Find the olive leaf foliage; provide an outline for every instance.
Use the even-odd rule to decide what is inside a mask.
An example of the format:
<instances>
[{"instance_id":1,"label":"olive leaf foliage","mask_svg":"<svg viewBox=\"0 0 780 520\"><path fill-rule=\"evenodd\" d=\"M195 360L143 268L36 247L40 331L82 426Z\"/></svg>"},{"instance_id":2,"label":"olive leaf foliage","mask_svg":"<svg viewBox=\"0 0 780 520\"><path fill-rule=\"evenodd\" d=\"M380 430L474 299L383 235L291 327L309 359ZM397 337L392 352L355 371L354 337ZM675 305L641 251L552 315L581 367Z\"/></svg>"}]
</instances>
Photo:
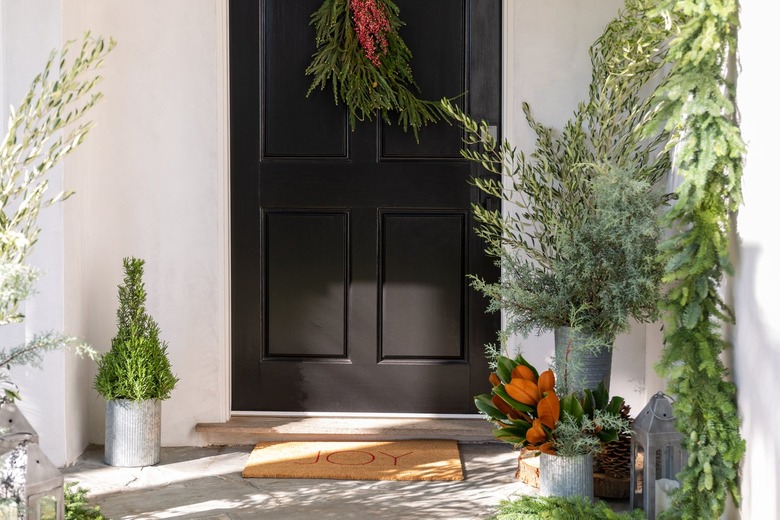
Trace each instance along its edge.
<instances>
[{"instance_id":1,"label":"olive leaf foliage","mask_svg":"<svg viewBox=\"0 0 780 520\"><path fill-rule=\"evenodd\" d=\"M490 197L503 201L502 209L473 204L472 209L477 224L476 233L485 243L486 252L497 259L502 268L502 281L494 284L473 276L472 285L491 299L491 310L503 310L508 317L503 336L551 330L560 326L574 326L597 334L610 345L616 334L627 330L629 317L644 321L655 318L660 284L660 267L655 259L659 234L656 211L667 199L656 192L656 184L670 168L670 158L665 146L668 135L663 129L649 136L643 131L658 108L649 99L648 91L663 77L666 35L647 27L659 21L647 18L639 1L631 0L590 48L592 71L588 100L581 102L560 132L535 120L527 102L522 105L528 123L536 135L535 147L529 154L517 150L508 140L498 141L490 134L487 122L476 122L447 100L441 103L447 113L465 129L463 157L482 165L486 173L473 178L474 185Z\"/></svg>"},{"instance_id":2,"label":"olive leaf foliage","mask_svg":"<svg viewBox=\"0 0 780 520\"><path fill-rule=\"evenodd\" d=\"M93 124L84 117L103 97L97 87L102 78L96 72L116 42L86 33L79 48L73 40L51 53L41 73L34 78L25 96L16 108L11 107L7 130L0 145L0 326L22 322L25 318L19 307L33 294L40 271L26 262L27 258L38 238L40 230L37 220L41 210L67 199L73 192L63 191L49 195L48 174L53 167L82 144ZM73 346L77 354L94 356L94 351L74 338L50 330L36 335L22 345L0 349L0 366L28 365L39 368L45 352ZM0 383L9 383L8 370L1 370ZM13 398L18 395L7 386L6 397Z\"/></svg>"}]
</instances>

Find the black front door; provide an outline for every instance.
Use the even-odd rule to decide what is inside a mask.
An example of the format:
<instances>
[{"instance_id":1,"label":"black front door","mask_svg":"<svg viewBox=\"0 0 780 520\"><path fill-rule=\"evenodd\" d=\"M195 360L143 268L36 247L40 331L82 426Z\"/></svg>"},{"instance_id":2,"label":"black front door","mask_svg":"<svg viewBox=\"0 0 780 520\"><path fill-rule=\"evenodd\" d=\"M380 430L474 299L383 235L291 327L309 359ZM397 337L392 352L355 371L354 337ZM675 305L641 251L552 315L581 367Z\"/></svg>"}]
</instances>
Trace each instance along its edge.
<instances>
[{"instance_id":1,"label":"black front door","mask_svg":"<svg viewBox=\"0 0 780 520\"><path fill-rule=\"evenodd\" d=\"M473 166L460 158L461 130L444 122L421 129L419 145L411 132L377 121L360 123L352 132L343 105L335 105L332 90L317 91L306 97L311 78L303 75L315 49L314 32L308 21L322 0L235 0L230 3L231 139L233 410L241 411L386 412L473 413L473 396L488 387L483 345L496 337L497 316L485 314L483 298L468 287L468 272L494 276L492 262L482 254L482 245L473 233L469 206L480 194L468 184ZM414 55L411 68L426 100L466 93L458 102L474 116L498 125L500 114L500 0L396 0L404 26L401 34Z\"/></svg>"}]
</instances>

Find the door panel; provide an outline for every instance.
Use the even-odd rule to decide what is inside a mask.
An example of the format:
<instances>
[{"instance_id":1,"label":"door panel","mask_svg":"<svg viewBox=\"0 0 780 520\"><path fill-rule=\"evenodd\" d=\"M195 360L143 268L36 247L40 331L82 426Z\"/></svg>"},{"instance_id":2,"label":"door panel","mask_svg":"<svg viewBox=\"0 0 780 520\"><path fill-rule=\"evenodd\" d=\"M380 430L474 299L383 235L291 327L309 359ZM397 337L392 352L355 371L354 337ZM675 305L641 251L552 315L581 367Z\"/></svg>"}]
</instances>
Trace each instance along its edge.
<instances>
[{"instance_id":1,"label":"door panel","mask_svg":"<svg viewBox=\"0 0 780 520\"><path fill-rule=\"evenodd\" d=\"M313 212L265 212L265 236L266 266L265 273L266 301L264 322L267 335L265 341L267 358L293 357L302 358L345 358L347 354L346 343L347 291L349 281L348 254L348 216L347 212L313 213Z\"/></svg>"},{"instance_id":2,"label":"door panel","mask_svg":"<svg viewBox=\"0 0 780 520\"><path fill-rule=\"evenodd\" d=\"M439 213L398 213L382 212L381 259L381 338L382 360L395 359L468 360L464 349L464 321L463 305L466 288L464 267L465 239L465 214Z\"/></svg>"},{"instance_id":3,"label":"door panel","mask_svg":"<svg viewBox=\"0 0 780 520\"><path fill-rule=\"evenodd\" d=\"M315 46L314 29L308 26L309 16L319 1L288 1L262 1L264 25L270 29L262 32L264 51L261 56L263 71L263 156L267 158L347 157L348 123L343 106L322 102L321 96L306 97L311 80L303 72L308 65ZM304 49L311 49L309 53L299 52Z\"/></svg>"},{"instance_id":4,"label":"door panel","mask_svg":"<svg viewBox=\"0 0 780 520\"><path fill-rule=\"evenodd\" d=\"M485 314L484 300L468 287L467 272L495 278L495 270L472 231L470 205L480 194L468 184L475 166L460 158L461 131L445 122L421 128L419 144L411 133L381 121L362 122L352 131L343 105L336 105L330 89L306 94L311 79L303 74L315 49L314 32L308 21L321 0L232 0L231 5L231 163L233 287L233 409L240 410L350 412L474 413L473 396L488 388L483 345L494 340L498 317ZM499 124L500 0L397 0L405 25L401 34L414 54L412 68L425 100L463 94L457 102L475 116Z\"/></svg>"}]
</instances>

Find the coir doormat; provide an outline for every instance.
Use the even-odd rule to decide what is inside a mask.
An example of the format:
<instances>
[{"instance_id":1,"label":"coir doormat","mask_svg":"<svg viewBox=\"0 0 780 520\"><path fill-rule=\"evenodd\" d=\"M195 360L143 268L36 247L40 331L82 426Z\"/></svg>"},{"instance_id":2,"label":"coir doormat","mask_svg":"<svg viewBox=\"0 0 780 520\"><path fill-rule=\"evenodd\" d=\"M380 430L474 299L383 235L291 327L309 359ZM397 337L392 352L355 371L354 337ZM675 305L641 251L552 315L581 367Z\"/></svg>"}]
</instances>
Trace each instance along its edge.
<instances>
[{"instance_id":1,"label":"coir doormat","mask_svg":"<svg viewBox=\"0 0 780 520\"><path fill-rule=\"evenodd\" d=\"M250 455L242 473L242 477L257 478L342 479L349 480L464 480L457 441L453 440L414 440L410 441L365 442L266 442L257 444Z\"/></svg>"}]
</instances>

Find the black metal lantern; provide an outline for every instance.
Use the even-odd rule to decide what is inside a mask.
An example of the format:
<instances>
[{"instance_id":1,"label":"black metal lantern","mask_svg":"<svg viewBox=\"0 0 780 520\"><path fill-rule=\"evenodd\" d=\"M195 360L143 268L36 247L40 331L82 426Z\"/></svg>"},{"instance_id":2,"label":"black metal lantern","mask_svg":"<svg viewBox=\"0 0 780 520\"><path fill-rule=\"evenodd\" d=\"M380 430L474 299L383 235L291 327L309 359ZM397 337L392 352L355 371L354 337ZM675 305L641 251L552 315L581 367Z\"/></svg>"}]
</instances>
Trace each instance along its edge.
<instances>
[{"instance_id":1,"label":"black metal lantern","mask_svg":"<svg viewBox=\"0 0 780 520\"><path fill-rule=\"evenodd\" d=\"M631 483L630 504L631 509L638 506L640 492L639 481L641 472L641 493L642 508L649 520L655 519L657 499L663 502L666 498L665 487L674 487L680 484L675 480L676 476L687 462L687 455L681 447L682 434L676 430L671 398L662 392L657 392L634 420L632 425L631 456L632 462L630 476ZM658 496L657 486L665 496Z\"/></svg>"}]
</instances>

